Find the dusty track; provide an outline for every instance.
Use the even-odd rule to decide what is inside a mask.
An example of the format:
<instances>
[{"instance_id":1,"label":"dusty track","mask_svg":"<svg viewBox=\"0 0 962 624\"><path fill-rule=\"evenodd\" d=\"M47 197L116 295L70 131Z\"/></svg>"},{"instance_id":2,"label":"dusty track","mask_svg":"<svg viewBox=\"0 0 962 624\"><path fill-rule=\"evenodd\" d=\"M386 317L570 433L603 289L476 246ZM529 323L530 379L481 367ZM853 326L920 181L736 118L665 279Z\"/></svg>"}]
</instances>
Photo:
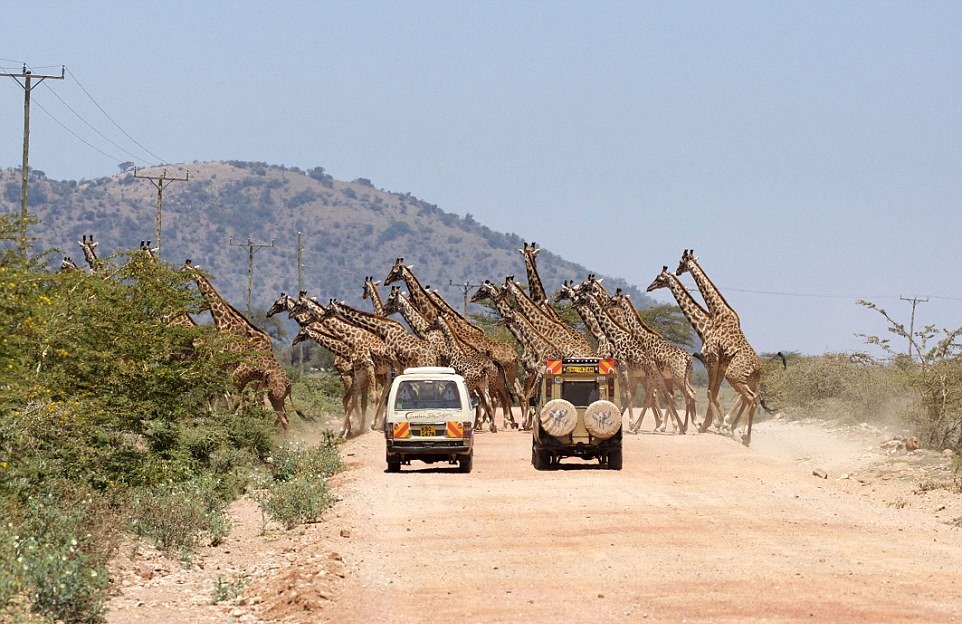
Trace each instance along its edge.
<instances>
[{"instance_id":1,"label":"dusty track","mask_svg":"<svg viewBox=\"0 0 962 624\"><path fill-rule=\"evenodd\" d=\"M626 436L624 470L613 473L573 458L557 472L535 472L530 465L530 436L516 432L478 435L473 474L416 463L399 474L384 473L383 440L373 433L348 442L343 449L350 470L334 478L341 500L325 521L299 534L260 537L264 545L236 546L244 555L237 569L254 577L240 606L186 607L196 620L231 614L237 619L312 622L540 622L562 617L567 622L658 621L681 622L948 622L962 619L962 531L919 510L900 508L863 495L856 480L836 481L839 471L854 471L878 459L870 450L878 441L865 439L837 440L828 432L786 424L760 424L751 449L714 434ZM175 604L156 609L132 587L128 598L115 601L114 621L127 621L137 614L156 624L179 613ZM813 463L831 470L827 481L811 476ZM137 609L128 604L134 599L147 602Z\"/></svg>"}]
</instances>

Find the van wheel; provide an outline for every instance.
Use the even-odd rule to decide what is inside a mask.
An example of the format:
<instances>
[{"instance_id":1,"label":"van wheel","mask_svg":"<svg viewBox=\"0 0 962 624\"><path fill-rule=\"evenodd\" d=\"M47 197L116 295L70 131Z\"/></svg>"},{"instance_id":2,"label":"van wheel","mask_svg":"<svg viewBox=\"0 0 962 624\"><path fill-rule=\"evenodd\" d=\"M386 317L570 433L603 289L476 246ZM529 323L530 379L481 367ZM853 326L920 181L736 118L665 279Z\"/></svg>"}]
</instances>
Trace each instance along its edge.
<instances>
[{"instance_id":1,"label":"van wheel","mask_svg":"<svg viewBox=\"0 0 962 624\"><path fill-rule=\"evenodd\" d=\"M550 466L550 458L546 453L537 451L535 448L532 448L532 463L535 469L541 471L548 470Z\"/></svg>"},{"instance_id":2,"label":"van wheel","mask_svg":"<svg viewBox=\"0 0 962 624\"><path fill-rule=\"evenodd\" d=\"M472 471L473 459L473 453L459 456L458 461L458 468L459 472L464 473L469 473Z\"/></svg>"},{"instance_id":3,"label":"van wheel","mask_svg":"<svg viewBox=\"0 0 962 624\"><path fill-rule=\"evenodd\" d=\"M607 464L608 469L613 470L621 470L623 462L622 457L622 449L618 448L617 450L613 450L608 453Z\"/></svg>"},{"instance_id":4,"label":"van wheel","mask_svg":"<svg viewBox=\"0 0 962 624\"><path fill-rule=\"evenodd\" d=\"M400 472L401 468L401 459L398 457L387 457L387 472L391 473L395 473Z\"/></svg>"}]
</instances>

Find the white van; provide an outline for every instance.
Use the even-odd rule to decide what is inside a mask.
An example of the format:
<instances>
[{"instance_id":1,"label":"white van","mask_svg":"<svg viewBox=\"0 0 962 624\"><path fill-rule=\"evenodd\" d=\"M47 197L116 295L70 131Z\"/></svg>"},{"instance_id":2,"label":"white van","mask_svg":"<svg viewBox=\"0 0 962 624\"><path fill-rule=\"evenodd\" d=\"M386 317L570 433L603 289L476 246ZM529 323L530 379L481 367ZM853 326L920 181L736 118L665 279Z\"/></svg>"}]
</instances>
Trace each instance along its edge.
<instances>
[{"instance_id":1,"label":"white van","mask_svg":"<svg viewBox=\"0 0 962 624\"><path fill-rule=\"evenodd\" d=\"M415 459L430 463L442 461L458 465L460 472L468 473L472 470L473 450L473 424L474 420L472 404L464 378L449 367L420 367L405 369L403 373L394 378L387 400L385 427L387 471L399 472L402 464L408 464Z\"/></svg>"}]
</instances>

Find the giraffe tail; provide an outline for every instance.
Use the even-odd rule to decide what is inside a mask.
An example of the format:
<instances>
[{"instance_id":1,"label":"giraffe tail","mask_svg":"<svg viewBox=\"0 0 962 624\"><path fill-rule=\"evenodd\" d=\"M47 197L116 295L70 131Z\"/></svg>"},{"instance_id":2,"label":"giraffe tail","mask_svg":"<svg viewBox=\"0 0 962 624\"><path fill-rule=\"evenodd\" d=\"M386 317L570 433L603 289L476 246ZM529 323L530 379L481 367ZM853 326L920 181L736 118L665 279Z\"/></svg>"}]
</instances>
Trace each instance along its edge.
<instances>
[{"instance_id":1,"label":"giraffe tail","mask_svg":"<svg viewBox=\"0 0 962 624\"><path fill-rule=\"evenodd\" d=\"M692 353L693 358L697 359L704 364L704 360L702 355L701 353L696 351Z\"/></svg>"},{"instance_id":2,"label":"giraffe tail","mask_svg":"<svg viewBox=\"0 0 962 624\"><path fill-rule=\"evenodd\" d=\"M306 414L300 409L296 405L291 394L288 394L287 399L290 403L292 409L297 416L303 420L309 422L316 422L317 419L313 416Z\"/></svg>"}]
</instances>

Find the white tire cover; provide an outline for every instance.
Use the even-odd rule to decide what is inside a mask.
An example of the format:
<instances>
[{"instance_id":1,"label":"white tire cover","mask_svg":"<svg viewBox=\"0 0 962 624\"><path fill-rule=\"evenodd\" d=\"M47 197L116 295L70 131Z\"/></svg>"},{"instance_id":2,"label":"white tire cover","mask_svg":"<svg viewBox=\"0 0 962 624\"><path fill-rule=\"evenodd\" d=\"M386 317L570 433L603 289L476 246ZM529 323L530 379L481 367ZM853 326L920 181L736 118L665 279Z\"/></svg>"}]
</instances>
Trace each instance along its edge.
<instances>
[{"instance_id":1,"label":"white tire cover","mask_svg":"<svg viewBox=\"0 0 962 624\"><path fill-rule=\"evenodd\" d=\"M586 429L594 438L605 439L612 437L620 429L622 422L622 416L617 406L606 400L599 400L594 402L586 409L584 419Z\"/></svg>"},{"instance_id":2,"label":"white tire cover","mask_svg":"<svg viewBox=\"0 0 962 624\"><path fill-rule=\"evenodd\" d=\"M576 425L578 416L577 411L573 404L566 400L562 399L553 399L543 406L540 413L540 421L543 428L548 434L556 437L565 436L571 433L574 429Z\"/></svg>"}]
</instances>

